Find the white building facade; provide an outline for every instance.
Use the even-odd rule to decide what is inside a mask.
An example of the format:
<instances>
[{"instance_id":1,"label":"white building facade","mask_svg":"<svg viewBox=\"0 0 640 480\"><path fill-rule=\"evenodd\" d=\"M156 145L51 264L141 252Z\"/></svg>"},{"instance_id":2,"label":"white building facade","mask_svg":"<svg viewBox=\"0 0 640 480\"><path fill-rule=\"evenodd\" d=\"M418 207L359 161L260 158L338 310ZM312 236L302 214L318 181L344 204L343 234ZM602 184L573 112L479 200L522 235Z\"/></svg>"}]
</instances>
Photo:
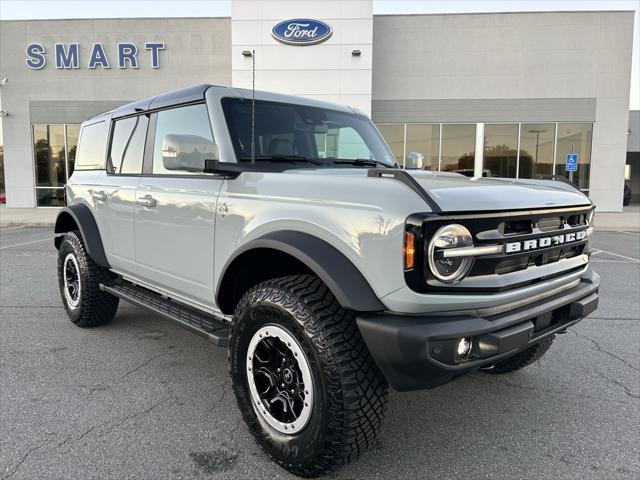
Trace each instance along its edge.
<instances>
[{"instance_id":1,"label":"white building facade","mask_svg":"<svg viewBox=\"0 0 640 480\"><path fill-rule=\"evenodd\" d=\"M232 1L232 17L217 18L0 21L0 78L7 78L0 88L4 182L8 207L54 207L64 203L64 183L72 172L79 124L86 118L123 103L189 85L207 83L251 87L255 60L255 88L349 104L372 116L402 166L409 151L423 153L426 168L461 172L466 175L534 178L541 175L566 176L593 199L600 211L621 211L628 127L633 25L633 12L567 12L431 15L373 15L372 1Z\"/></svg>"}]
</instances>

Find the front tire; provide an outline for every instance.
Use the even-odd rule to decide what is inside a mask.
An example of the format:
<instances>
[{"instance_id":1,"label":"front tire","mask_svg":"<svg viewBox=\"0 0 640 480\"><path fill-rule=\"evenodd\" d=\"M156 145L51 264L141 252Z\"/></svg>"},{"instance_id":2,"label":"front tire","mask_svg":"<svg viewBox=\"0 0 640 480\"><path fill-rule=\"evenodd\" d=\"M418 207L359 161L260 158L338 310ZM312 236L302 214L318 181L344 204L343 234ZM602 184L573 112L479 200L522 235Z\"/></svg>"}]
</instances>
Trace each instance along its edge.
<instances>
[{"instance_id":1,"label":"front tire","mask_svg":"<svg viewBox=\"0 0 640 480\"><path fill-rule=\"evenodd\" d=\"M307 477L323 475L354 459L373 444L385 414L388 388L386 380L374 362L357 328L354 312L343 309L323 283L316 276L300 275L269 280L254 287L245 294L237 306L229 345L230 369L235 394L243 417L256 441L273 460L294 474Z\"/></svg>"},{"instance_id":2,"label":"front tire","mask_svg":"<svg viewBox=\"0 0 640 480\"><path fill-rule=\"evenodd\" d=\"M113 279L113 274L107 269L96 265L87 253L81 237L76 230L65 234L58 251L58 278L60 291L64 307L71 321L79 327L90 327L103 325L111 321L115 316L119 302L118 298L100 290L99 285Z\"/></svg>"}]
</instances>

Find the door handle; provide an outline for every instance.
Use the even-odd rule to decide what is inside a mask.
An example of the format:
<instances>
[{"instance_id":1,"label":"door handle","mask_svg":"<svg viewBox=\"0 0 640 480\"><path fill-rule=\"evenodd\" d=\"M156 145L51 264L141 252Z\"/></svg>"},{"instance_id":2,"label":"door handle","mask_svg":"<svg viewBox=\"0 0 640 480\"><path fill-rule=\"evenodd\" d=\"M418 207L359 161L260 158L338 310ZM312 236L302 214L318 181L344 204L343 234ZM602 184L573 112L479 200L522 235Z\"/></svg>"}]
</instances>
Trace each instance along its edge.
<instances>
[{"instance_id":1,"label":"door handle","mask_svg":"<svg viewBox=\"0 0 640 480\"><path fill-rule=\"evenodd\" d=\"M103 191L91 191L91 195L94 200L103 202L107 201L108 197L106 193Z\"/></svg>"},{"instance_id":2,"label":"door handle","mask_svg":"<svg viewBox=\"0 0 640 480\"><path fill-rule=\"evenodd\" d=\"M157 206L157 201L150 195L146 195L143 197L141 197L136 200L136 205L148 208L152 208Z\"/></svg>"}]
</instances>

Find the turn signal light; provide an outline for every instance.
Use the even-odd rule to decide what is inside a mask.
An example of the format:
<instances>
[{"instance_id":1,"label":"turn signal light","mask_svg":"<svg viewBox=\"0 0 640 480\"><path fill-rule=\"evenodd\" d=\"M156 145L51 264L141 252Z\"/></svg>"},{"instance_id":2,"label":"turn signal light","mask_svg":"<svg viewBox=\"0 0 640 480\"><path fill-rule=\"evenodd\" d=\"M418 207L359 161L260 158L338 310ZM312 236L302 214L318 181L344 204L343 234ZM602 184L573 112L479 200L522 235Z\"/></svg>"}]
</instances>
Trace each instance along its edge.
<instances>
[{"instance_id":1,"label":"turn signal light","mask_svg":"<svg viewBox=\"0 0 640 480\"><path fill-rule=\"evenodd\" d=\"M404 258L405 269L410 269L414 268L415 264L415 237L413 233L409 232L405 232Z\"/></svg>"}]
</instances>

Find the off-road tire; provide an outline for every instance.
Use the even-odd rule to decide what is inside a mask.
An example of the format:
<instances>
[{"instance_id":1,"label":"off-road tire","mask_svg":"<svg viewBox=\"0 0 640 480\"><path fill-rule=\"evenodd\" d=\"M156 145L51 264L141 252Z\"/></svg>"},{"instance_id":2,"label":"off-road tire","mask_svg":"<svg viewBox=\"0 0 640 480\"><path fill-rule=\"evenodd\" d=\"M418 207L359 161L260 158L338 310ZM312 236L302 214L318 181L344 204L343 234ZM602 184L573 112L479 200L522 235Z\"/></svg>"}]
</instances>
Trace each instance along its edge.
<instances>
[{"instance_id":1,"label":"off-road tire","mask_svg":"<svg viewBox=\"0 0 640 480\"><path fill-rule=\"evenodd\" d=\"M515 355L493 365L493 367L482 370L488 373L501 374L512 372L523 368L539 360L550 348L554 339L553 335L544 339L538 343Z\"/></svg>"},{"instance_id":2,"label":"off-road tire","mask_svg":"<svg viewBox=\"0 0 640 480\"><path fill-rule=\"evenodd\" d=\"M230 373L239 408L250 431L262 449L277 463L294 474L305 477L316 477L327 473L353 460L373 445L386 411L388 384L372 358L357 328L354 312L343 309L329 290L317 277L309 275L296 275L269 280L250 289L239 302L235 311L229 347ZM249 388L246 357L249 343L255 332L265 325L276 325L285 329L298 341L310 367L314 392L311 414L307 424L299 433L286 435L275 430L255 411Z\"/></svg>"},{"instance_id":3,"label":"off-road tire","mask_svg":"<svg viewBox=\"0 0 640 480\"><path fill-rule=\"evenodd\" d=\"M118 307L119 298L100 290L99 285L111 280L114 276L108 269L96 265L87 253L81 237L77 231L72 231L65 234L58 251L58 275L59 287L64 307L71 321L79 327L92 327L106 324L114 318ZM70 254L74 255L79 268L80 294L79 304L75 308L70 305L65 295L64 277L63 271L65 258Z\"/></svg>"}]
</instances>

